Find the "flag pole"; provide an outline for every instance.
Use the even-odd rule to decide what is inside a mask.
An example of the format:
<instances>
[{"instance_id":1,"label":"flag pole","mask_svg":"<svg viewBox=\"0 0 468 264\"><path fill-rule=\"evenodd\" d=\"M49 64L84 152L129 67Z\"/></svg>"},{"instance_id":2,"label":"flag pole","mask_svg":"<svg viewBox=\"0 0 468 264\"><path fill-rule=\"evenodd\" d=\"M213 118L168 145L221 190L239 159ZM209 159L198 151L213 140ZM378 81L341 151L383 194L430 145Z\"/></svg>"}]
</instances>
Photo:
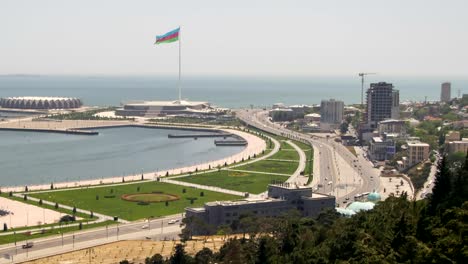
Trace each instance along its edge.
<instances>
[{"instance_id":1,"label":"flag pole","mask_svg":"<svg viewBox=\"0 0 468 264\"><path fill-rule=\"evenodd\" d=\"M178 85L178 91L179 103L181 103L181 38L180 25L179 28L179 60L179 68Z\"/></svg>"}]
</instances>

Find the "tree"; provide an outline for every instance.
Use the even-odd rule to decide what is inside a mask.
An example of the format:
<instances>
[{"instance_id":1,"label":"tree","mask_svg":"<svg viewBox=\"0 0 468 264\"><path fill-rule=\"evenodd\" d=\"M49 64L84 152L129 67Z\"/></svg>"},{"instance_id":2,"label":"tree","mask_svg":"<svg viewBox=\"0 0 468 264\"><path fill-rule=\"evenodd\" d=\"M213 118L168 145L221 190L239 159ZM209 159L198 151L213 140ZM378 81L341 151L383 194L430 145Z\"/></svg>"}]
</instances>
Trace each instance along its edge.
<instances>
[{"instance_id":1,"label":"tree","mask_svg":"<svg viewBox=\"0 0 468 264\"><path fill-rule=\"evenodd\" d=\"M164 259L162 255L158 253L159 254L156 254L151 257L147 257L145 260L145 264L163 264L165 263Z\"/></svg>"},{"instance_id":2,"label":"tree","mask_svg":"<svg viewBox=\"0 0 468 264\"><path fill-rule=\"evenodd\" d=\"M72 210L73 215L76 215L77 210L75 206L74 206Z\"/></svg>"},{"instance_id":3,"label":"tree","mask_svg":"<svg viewBox=\"0 0 468 264\"><path fill-rule=\"evenodd\" d=\"M51 183L50 188L52 191L54 188L54 187L53 183Z\"/></svg>"},{"instance_id":4,"label":"tree","mask_svg":"<svg viewBox=\"0 0 468 264\"><path fill-rule=\"evenodd\" d=\"M182 264L191 263L193 259L192 258L191 256L187 255L187 253L185 251L185 246L182 244L177 244L175 247L175 251L173 255L170 257L169 262L169 263L174 264Z\"/></svg>"},{"instance_id":5,"label":"tree","mask_svg":"<svg viewBox=\"0 0 468 264\"><path fill-rule=\"evenodd\" d=\"M91 219L94 218L94 214L92 210L90 213L90 217Z\"/></svg>"},{"instance_id":6,"label":"tree","mask_svg":"<svg viewBox=\"0 0 468 264\"><path fill-rule=\"evenodd\" d=\"M59 208L59 206L57 202L56 201L54 208L57 209Z\"/></svg>"},{"instance_id":7,"label":"tree","mask_svg":"<svg viewBox=\"0 0 468 264\"><path fill-rule=\"evenodd\" d=\"M213 252L208 248L204 247L203 249L196 253L195 258L195 263L200 264L208 264L213 262L213 257L214 259Z\"/></svg>"},{"instance_id":8,"label":"tree","mask_svg":"<svg viewBox=\"0 0 468 264\"><path fill-rule=\"evenodd\" d=\"M8 227L6 223L4 223L3 226L3 230L4 232L8 231Z\"/></svg>"},{"instance_id":9,"label":"tree","mask_svg":"<svg viewBox=\"0 0 468 264\"><path fill-rule=\"evenodd\" d=\"M79 230L82 230L83 226L82 227L82 222L80 222L79 225Z\"/></svg>"},{"instance_id":10,"label":"tree","mask_svg":"<svg viewBox=\"0 0 468 264\"><path fill-rule=\"evenodd\" d=\"M42 207L43 203L42 199L41 198L39 201L39 205L41 205Z\"/></svg>"},{"instance_id":11,"label":"tree","mask_svg":"<svg viewBox=\"0 0 468 264\"><path fill-rule=\"evenodd\" d=\"M435 176L434 186L430 198L429 208L429 212L433 214L441 207L444 200L451 191L451 184L450 182L451 174L448 168L447 161L447 157L443 156L438 165L437 172Z\"/></svg>"},{"instance_id":12,"label":"tree","mask_svg":"<svg viewBox=\"0 0 468 264\"><path fill-rule=\"evenodd\" d=\"M204 196L204 192L202 190L200 193L200 197L203 197Z\"/></svg>"},{"instance_id":13,"label":"tree","mask_svg":"<svg viewBox=\"0 0 468 264\"><path fill-rule=\"evenodd\" d=\"M23 200L26 201L28 200L27 195L23 195Z\"/></svg>"}]
</instances>

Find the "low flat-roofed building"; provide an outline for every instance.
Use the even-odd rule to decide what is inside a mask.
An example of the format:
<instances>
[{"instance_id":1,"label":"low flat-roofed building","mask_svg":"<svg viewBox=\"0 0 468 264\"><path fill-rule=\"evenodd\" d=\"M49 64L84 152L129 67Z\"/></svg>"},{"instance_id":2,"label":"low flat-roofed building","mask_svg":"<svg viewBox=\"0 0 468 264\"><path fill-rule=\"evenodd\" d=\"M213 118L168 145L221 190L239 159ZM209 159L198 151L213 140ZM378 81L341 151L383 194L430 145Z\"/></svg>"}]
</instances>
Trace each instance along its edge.
<instances>
[{"instance_id":1,"label":"low flat-roofed building","mask_svg":"<svg viewBox=\"0 0 468 264\"><path fill-rule=\"evenodd\" d=\"M408 149L408 165L411 166L426 160L429 159L430 145L426 143L418 142L409 142L407 143Z\"/></svg>"},{"instance_id":2,"label":"low flat-roofed building","mask_svg":"<svg viewBox=\"0 0 468 264\"><path fill-rule=\"evenodd\" d=\"M294 111L288 108L276 108L278 109L273 109L269 111L269 115L274 122L283 121L290 121L294 120Z\"/></svg>"},{"instance_id":3,"label":"low flat-roofed building","mask_svg":"<svg viewBox=\"0 0 468 264\"><path fill-rule=\"evenodd\" d=\"M202 221L205 225L210 226L211 232L221 225L229 225L234 226L238 223L240 215L251 214L258 217L275 217L291 210L297 210L305 217L316 217L321 212L326 209L334 209L336 201L334 196L325 195L312 192L312 187L297 186L293 184L284 183L282 184L270 184L268 188L268 198L262 199L254 199L248 198L236 201L225 201L209 202L205 204L203 208L186 208L186 217L193 217ZM191 227L193 234L202 234L204 230L200 230L195 226Z\"/></svg>"},{"instance_id":4,"label":"low flat-roofed building","mask_svg":"<svg viewBox=\"0 0 468 264\"><path fill-rule=\"evenodd\" d=\"M305 105L292 105L288 107L293 111L295 119L296 118L300 118L304 117L304 116L306 112L307 111L311 109L311 106Z\"/></svg>"},{"instance_id":5,"label":"low flat-roofed building","mask_svg":"<svg viewBox=\"0 0 468 264\"><path fill-rule=\"evenodd\" d=\"M468 138L463 138L462 140L454 141L453 141L446 143L446 149L448 153L452 153L459 152L467 153L468 149Z\"/></svg>"},{"instance_id":6,"label":"low flat-roofed building","mask_svg":"<svg viewBox=\"0 0 468 264\"><path fill-rule=\"evenodd\" d=\"M401 120L390 119L388 120L380 121L378 124L378 128L379 134L389 133L392 134L398 134L403 136L406 134L406 130L405 121Z\"/></svg>"},{"instance_id":7,"label":"low flat-roofed building","mask_svg":"<svg viewBox=\"0 0 468 264\"><path fill-rule=\"evenodd\" d=\"M373 160L383 161L388 159L392 157L395 153L395 145L394 141L389 139L385 139L381 137L373 137L370 142L369 149L370 158Z\"/></svg>"},{"instance_id":8,"label":"low flat-roofed building","mask_svg":"<svg viewBox=\"0 0 468 264\"><path fill-rule=\"evenodd\" d=\"M449 131L445 136L445 143L447 143L453 141L460 141L461 137L461 135L459 131Z\"/></svg>"},{"instance_id":9,"label":"low flat-roofed building","mask_svg":"<svg viewBox=\"0 0 468 264\"><path fill-rule=\"evenodd\" d=\"M315 122L320 122L321 115L317 113L310 113L312 114L308 114L304 116L304 122L308 123Z\"/></svg>"},{"instance_id":10,"label":"low flat-roofed building","mask_svg":"<svg viewBox=\"0 0 468 264\"><path fill-rule=\"evenodd\" d=\"M208 102L203 102L187 101L183 100L179 101L147 101L128 103L124 105L124 107L116 110L116 115L125 116L140 116L153 117L169 115L211 115L226 114L226 109L217 108L213 108Z\"/></svg>"}]
</instances>

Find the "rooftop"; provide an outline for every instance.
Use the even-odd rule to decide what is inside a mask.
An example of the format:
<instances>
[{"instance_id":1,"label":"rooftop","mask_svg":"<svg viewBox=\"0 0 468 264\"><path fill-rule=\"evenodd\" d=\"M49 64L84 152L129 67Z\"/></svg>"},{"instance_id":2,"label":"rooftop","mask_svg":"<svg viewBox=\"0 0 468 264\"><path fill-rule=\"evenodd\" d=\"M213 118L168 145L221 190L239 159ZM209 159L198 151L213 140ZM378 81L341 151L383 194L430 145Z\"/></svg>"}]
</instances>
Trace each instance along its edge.
<instances>
[{"instance_id":1,"label":"rooftop","mask_svg":"<svg viewBox=\"0 0 468 264\"><path fill-rule=\"evenodd\" d=\"M177 100L175 101L148 101L136 102L132 102L125 105L139 105L158 106L180 106L178 105L187 106L193 106L205 104L208 104L208 102L195 101Z\"/></svg>"},{"instance_id":2,"label":"rooftop","mask_svg":"<svg viewBox=\"0 0 468 264\"><path fill-rule=\"evenodd\" d=\"M421 142L408 142L408 144L407 142L408 146L416 146L414 147L419 146L425 146L429 147L429 144Z\"/></svg>"}]
</instances>

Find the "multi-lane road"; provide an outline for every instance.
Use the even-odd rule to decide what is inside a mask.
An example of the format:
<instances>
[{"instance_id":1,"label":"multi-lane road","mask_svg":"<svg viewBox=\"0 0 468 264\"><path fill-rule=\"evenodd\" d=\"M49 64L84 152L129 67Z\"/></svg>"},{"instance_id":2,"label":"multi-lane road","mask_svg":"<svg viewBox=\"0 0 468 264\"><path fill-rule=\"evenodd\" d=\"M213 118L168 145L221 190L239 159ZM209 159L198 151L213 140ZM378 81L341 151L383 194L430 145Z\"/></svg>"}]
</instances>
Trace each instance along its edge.
<instances>
[{"instance_id":1,"label":"multi-lane road","mask_svg":"<svg viewBox=\"0 0 468 264\"><path fill-rule=\"evenodd\" d=\"M345 204L353 200L355 194L369 192L378 191L379 187L379 170L375 169L371 163L359 152L357 156L351 153L346 147L330 138L326 137L322 138L301 133L287 129L277 124L273 123L269 120L267 111L255 109L248 110L236 110L237 117L249 125L270 133L283 136L301 141L309 142L319 154L314 156L320 159L319 166L317 174L317 168L314 168L315 172L313 176L319 179L314 181L317 192L331 194L336 196L338 205Z\"/></svg>"},{"instance_id":2,"label":"multi-lane road","mask_svg":"<svg viewBox=\"0 0 468 264\"><path fill-rule=\"evenodd\" d=\"M92 230L87 230L80 232L72 233L68 233L62 236L56 236L34 241L33 247L24 249L21 247L29 241L18 242L15 246L14 244L7 245L0 249L0 263L8 263L15 262L32 258L45 256L76 249L85 248L125 239L140 239L167 240L178 239L178 235L181 230L180 224L181 216L172 216L163 218L153 219L150 221L129 223L127 224L114 225L110 227L104 227Z\"/></svg>"}]
</instances>

